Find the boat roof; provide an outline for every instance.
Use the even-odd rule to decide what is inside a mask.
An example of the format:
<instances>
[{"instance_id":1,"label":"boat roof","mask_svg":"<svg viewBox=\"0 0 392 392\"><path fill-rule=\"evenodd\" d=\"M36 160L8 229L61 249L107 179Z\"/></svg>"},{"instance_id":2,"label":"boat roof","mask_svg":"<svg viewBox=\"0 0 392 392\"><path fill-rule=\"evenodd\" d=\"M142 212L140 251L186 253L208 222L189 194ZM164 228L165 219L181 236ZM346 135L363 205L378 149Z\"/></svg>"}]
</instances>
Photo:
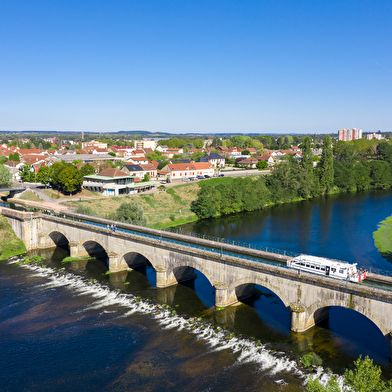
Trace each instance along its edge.
<instances>
[{"instance_id":1,"label":"boat roof","mask_svg":"<svg viewBox=\"0 0 392 392\"><path fill-rule=\"evenodd\" d=\"M295 262L298 261L302 261L314 263L331 266L338 266L344 268L356 267L356 263L352 264L345 262L337 260L325 258L323 257L313 256L304 254L300 254L300 255L296 257L291 261Z\"/></svg>"}]
</instances>

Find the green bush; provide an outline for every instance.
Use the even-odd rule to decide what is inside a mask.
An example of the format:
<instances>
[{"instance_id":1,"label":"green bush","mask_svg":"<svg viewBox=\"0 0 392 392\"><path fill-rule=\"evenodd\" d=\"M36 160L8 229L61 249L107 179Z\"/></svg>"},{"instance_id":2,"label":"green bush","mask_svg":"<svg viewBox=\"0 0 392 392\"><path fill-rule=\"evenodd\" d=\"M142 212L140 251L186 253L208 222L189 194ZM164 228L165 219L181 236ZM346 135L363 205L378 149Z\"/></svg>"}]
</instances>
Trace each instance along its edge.
<instances>
[{"instance_id":1,"label":"green bush","mask_svg":"<svg viewBox=\"0 0 392 392\"><path fill-rule=\"evenodd\" d=\"M301 358L301 362L305 367L316 366L321 366L322 364L322 360L315 352L311 352L307 354L306 354Z\"/></svg>"}]
</instances>

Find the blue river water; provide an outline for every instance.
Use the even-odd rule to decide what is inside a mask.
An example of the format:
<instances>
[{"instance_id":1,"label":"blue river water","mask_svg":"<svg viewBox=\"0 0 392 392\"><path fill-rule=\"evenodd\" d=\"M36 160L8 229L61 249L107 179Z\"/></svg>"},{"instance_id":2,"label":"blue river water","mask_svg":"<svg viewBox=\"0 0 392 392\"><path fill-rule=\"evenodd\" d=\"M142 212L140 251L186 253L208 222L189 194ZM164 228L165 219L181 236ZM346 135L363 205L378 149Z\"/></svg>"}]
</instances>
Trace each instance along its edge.
<instances>
[{"instance_id":1,"label":"blue river water","mask_svg":"<svg viewBox=\"0 0 392 392\"><path fill-rule=\"evenodd\" d=\"M390 377L389 353L384 337L370 321L349 309L331 308L330 319L302 334L290 333L288 312L277 297L267 289L258 286L254 296L238 306L219 311L213 310L214 294L211 285L200 273L193 282L164 289L155 288L155 272L149 267L126 273L122 276L105 275L106 267L102 261L62 264L61 260L68 254L65 250L58 248L39 253L45 258L45 268L19 265L14 260L0 261L0 383L2 391L234 391L241 389L249 391L302 391L306 372L298 363L300 356L310 351L316 351L323 360L323 368L318 370L318 377L327 377L327 367L339 374L360 354L369 355L382 366L385 376ZM380 221L392 214L392 193L371 193L362 195L341 195L319 200L285 205L268 210L184 226L183 230L271 247L335 258L392 271L391 263L380 255L374 246L372 235Z\"/></svg>"}]
</instances>

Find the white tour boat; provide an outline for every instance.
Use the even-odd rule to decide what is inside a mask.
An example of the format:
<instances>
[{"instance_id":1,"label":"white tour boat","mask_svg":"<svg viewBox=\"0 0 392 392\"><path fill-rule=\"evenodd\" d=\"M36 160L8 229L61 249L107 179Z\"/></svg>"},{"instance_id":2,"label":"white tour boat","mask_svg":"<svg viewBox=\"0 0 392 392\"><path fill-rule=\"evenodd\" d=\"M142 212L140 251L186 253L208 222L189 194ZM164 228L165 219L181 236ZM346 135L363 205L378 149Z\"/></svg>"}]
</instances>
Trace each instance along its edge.
<instances>
[{"instance_id":1,"label":"white tour boat","mask_svg":"<svg viewBox=\"0 0 392 392\"><path fill-rule=\"evenodd\" d=\"M356 263L352 264L340 261L308 255L302 254L292 259L287 261L287 266L303 271L331 277L344 280L348 280L354 282L359 282L363 280L367 277L367 271L357 270Z\"/></svg>"}]
</instances>

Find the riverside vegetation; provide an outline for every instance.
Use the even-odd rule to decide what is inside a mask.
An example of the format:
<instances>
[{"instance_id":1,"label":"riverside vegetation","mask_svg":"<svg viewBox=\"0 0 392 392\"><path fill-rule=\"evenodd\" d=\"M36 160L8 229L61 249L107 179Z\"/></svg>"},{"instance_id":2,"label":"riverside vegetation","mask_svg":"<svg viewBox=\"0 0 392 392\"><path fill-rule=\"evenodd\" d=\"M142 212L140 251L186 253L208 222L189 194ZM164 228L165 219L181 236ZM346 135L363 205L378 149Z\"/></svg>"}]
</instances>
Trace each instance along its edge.
<instances>
[{"instance_id":1,"label":"riverside vegetation","mask_svg":"<svg viewBox=\"0 0 392 392\"><path fill-rule=\"evenodd\" d=\"M321 157L317 167L313 169L313 160L310 141L310 137L305 137L302 146L303 159L299 161L289 156L274 166L270 175L262 177L235 178L231 183L217 184L210 182L201 183L197 198L192 204L192 210L199 219L212 218L244 211L253 211L279 204L286 203L318 197L334 193L359 192L370 190L384 190L392 188L392 145L388 142L379 143L372 156L368 150L361 149L361 144L349 144L345 142L337 142L332 150L331 138L327 136L324 141Z\"/></svg>"},{"instance_id":2,"label":"riverside vegetation","mask_svg":"<svg viewBox=\"0 0 392 392\"><path fill-rule=\"evenodd\" d=\"M378 230L373 233L374 242L380 253L386 258L392 262L392 215L385 220L380 222Z\"/></svg>"},{"instance_id":3,"label":"riverside vegetation","mask_svg":"<svg viewBox=\"0 0 392 392\"><path fill-rule=\"evenodd\" d=\"M22 240L19 239L13 231L11 226L4 215L0 215L0 260L6 259L14 255L18 255L26 253L26 248Z\"/></svg>"}]
</instances>

